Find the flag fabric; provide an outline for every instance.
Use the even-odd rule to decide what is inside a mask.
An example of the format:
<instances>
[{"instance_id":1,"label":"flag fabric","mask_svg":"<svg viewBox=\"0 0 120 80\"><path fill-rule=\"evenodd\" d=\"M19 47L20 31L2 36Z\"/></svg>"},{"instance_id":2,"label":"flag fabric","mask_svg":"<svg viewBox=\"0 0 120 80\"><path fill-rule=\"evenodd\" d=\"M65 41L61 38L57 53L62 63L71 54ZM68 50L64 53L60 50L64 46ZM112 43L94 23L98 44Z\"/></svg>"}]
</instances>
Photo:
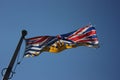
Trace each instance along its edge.
<instances>
[{"instance_id":1,"label":"flag fabric","mask_svg":"<svg viewBox=\"0 0 120 80\"><path fill-rule=\"evenodd\" d=\"M99 47L99 43L96 33L96 31L95 27L94 27L90 24L84 27L69 33L55 36L40 36L31 38L25 39L26 43L25 56L27 57L34 56L38 56L40 53L45 52L57 53L62 51L66 49L73 48L80 46L85 46L94 48L98 48Z\"/></svg>"}]
</instances>

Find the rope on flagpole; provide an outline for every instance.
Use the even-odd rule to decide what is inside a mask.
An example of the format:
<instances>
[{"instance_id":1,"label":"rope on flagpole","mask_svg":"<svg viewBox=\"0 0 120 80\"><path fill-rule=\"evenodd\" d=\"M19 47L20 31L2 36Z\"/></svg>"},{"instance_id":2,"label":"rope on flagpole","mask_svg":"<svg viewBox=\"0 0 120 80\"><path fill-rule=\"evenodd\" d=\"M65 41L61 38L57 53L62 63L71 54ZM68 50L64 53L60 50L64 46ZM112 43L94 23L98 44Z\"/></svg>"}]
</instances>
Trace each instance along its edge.
<instances>
[{"instance_id":1,"label":"rope on flagpole","mask_svg":"<svg viewBox=\"0 0 120 80\"><path fill-rule=\"evenodd\" d=\"M2 74L3 78L6 71L8 68L3 68L1 72L1 76ZM14 74L16 73L13 71L10 72L10 77L7 79L12 79Z\"/></svg>"}]
</instances>

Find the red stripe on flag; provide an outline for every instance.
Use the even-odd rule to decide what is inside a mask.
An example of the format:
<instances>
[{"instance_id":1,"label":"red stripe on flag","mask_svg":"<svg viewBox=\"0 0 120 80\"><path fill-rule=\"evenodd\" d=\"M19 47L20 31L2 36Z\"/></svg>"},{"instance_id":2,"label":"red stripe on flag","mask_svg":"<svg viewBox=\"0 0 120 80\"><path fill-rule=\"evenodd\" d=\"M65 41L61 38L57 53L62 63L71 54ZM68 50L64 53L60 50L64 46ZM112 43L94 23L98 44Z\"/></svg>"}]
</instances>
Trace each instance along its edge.
<instances>
[{"instance_id":1,"label":"red stripe on flag","mask_svg":"<svg viewBox=\"0 0 120 80\"><path fill-rule=\"evenodd\" d=\"M69 38L69 40L75 41L83 38L88 36L96 34L96 31L94 30L91 31L85 34L79 35L74 35L77 37Z\"/></svg>"},{"instance_id":2,"label":"red stripe on flag","mask_svg":"<svg viewBox=\"0 0 120 80\"><path fill-rule=\"evenodd\" d=\"M87 28L88 28L92 25L88 25L84 27L77 30L74 34L75 35L79 34L81 32Z\"/></svg>"},{"instance_id":3,"label":"red stripe on flag","mask_svg":"<svg viewBox=\"0 0 120 80\"><path fill-rule=\"evenodd\" d=\"M28 44L35 44L40 43L47 39L49 37L47 36L39 36L41 37L36 37L28 39L31 40L26 43Z\"/></svg>"},{"instance_id":4,"label":"red stripe on flag","mask_svg":"<svg viewBox=\"0 0 120 80\"><path fill-rule=\"evenodd\" d=\"M75 32L74 35L77 35L78 33L83 31L86 27L82 28Z\"/></svg>"},{"instance_id":5,"label":"red stripe on flag","mask_svg":"<svg viewBox=\"0 0 120 80\"><path fill-rule=\"evenodd\" d=\"M74 33L70 36L67 38L71 38L76 35L83 31L84 29L88 27L89 26L84 27L79 29Z\"/></svg>"}]
</instances>

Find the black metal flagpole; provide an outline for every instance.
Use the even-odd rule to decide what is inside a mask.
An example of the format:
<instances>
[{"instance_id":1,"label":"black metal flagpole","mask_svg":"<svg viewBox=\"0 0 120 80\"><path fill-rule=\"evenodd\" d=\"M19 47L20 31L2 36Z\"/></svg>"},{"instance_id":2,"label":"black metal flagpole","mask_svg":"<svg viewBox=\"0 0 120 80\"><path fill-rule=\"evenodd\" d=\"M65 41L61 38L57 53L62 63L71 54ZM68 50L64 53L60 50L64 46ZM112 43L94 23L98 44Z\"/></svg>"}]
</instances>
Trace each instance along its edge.
<instances>
[{"instance_id":1,"label":"black metal flagpole","mask_svg":"<svg viewBox=\"0 0 120 80\"><path fill-rule=\"evenodd\" d=\"M17 46L12 58L9 64L7 69L3 78L3 80L8 80L12 71L12 69L16 60L18 53L20 49L21 45L23 41L23 40L27 34L27 31L26 30L22 30L22 35Z\"/></svg>"}]
</instances>

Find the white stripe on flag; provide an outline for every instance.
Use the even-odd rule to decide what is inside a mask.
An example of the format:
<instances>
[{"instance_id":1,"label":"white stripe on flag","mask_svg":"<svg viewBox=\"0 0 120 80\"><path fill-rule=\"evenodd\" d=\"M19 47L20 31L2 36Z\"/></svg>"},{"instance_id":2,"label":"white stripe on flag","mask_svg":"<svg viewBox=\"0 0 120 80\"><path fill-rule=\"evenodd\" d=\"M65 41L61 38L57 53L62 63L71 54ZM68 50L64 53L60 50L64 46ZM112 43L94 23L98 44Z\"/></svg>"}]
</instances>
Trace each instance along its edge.
<instances>
[{"instance_id":1,"label":"white stripe on flag","mask_svg":"<svg viewBox=\"0 0 120 80\"><path fill-rule=\"evenodd\" d=\"M38 51L30 51L30 50L25 53L31 53L32 54L40 52Z\"/></svg>"},{"instance_id":2,"label":"white stripe on flag","mask_svg":"<svg viewBox=\"0 0 120 80\"><path fill-rule=\"evenodd\" d=\"M31 47L31 49L37 50L41 50L41 48L35 47Z\"/></svg>"}]
</instances>

